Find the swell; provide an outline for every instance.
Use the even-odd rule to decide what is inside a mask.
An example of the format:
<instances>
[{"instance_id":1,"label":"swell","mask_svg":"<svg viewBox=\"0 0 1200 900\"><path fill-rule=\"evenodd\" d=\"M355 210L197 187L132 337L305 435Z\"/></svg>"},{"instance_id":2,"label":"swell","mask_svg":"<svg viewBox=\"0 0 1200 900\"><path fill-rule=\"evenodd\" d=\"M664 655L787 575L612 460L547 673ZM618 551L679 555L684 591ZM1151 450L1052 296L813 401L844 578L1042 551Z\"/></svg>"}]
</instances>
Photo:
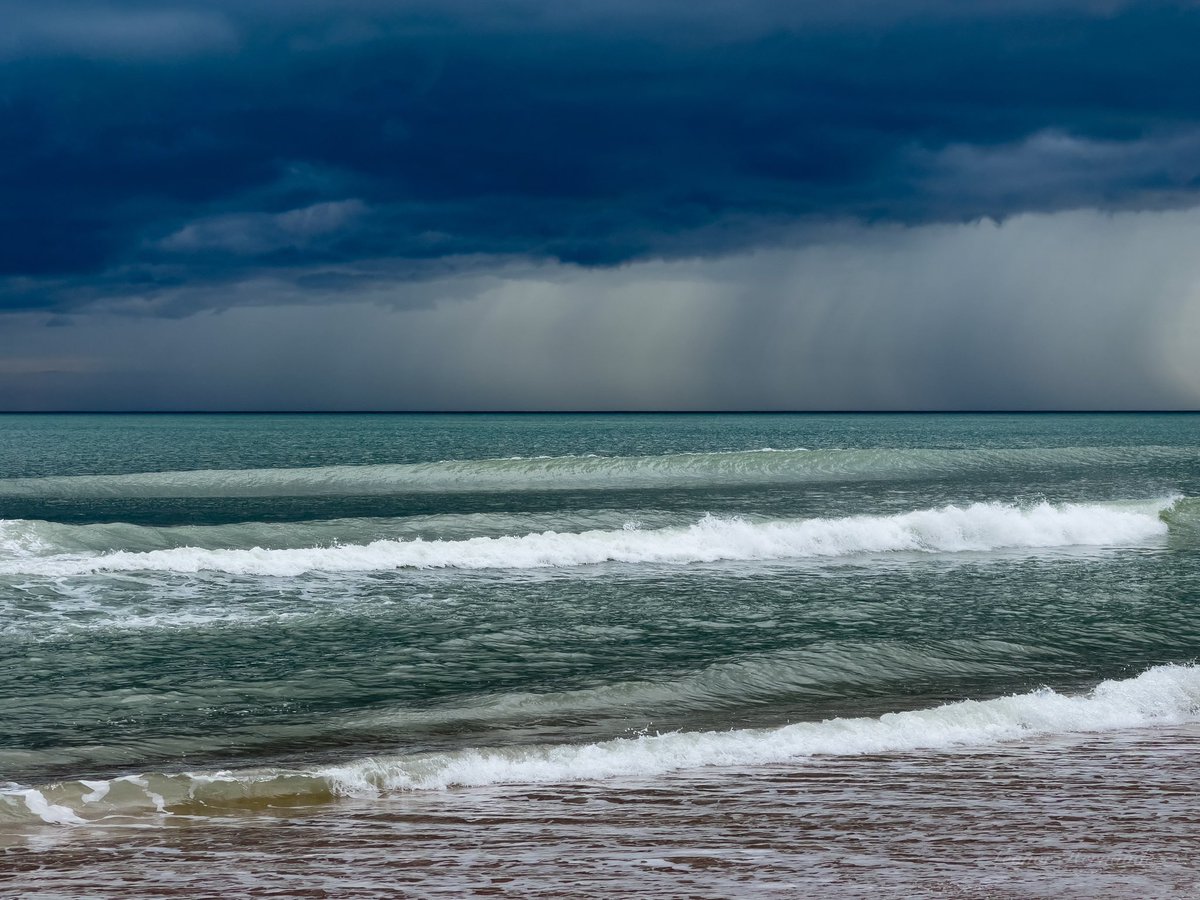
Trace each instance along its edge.
<instances>
[{"instance_id":1,"label":"swell","mask_svg":"<svg viewBox=\"0 0 1200 900\"><path fill-rule=\"evenodd\" d=\"M1078 447L1041 449L808 449L686 453L630 457L575 456L441 461L415 464L177 471L0 479L0 498L191 498L356 495L420 493L629 489L724 485L783 484L829 481L922 478L977 471L1043 468L1144 465L1151 462L1190 461L1200 455L1195 449L1175 447Z\"/></svg>"},{"instance_id":2,"label":"swell","mask_svg":"<svg viewBox=\"0 0 1200 900\"><path fill-rule=\"evenodd\" d=\"M1200 721L1200 666L1156 666L1131 679L1104 681L1085 694L1069 695L1046 689L982 701L968 700L872 718L837 718L764 729L648 734L581 745L567 744L480 748L438 753L371 757L339 765L300 770L270 769L167 774L147 773L108 779L70 781L40 786L9 785L0 789L0 824L84 824L90 821L175 812L203 815L229 809L327 801L337 797L376 797L393 792L504 784L530 784L645 777L712 766L745 767L794 762L809 757L935 751L991 745L1041 736L1185 724Z\"/></svg>"},{"instance_id":3,"label":"swell","mask_svg":"<svg viewBox=\"0 0 1200 900\"><path fill-rule=\"evenodd\" d=\"M0 574L59 577L111 572L221 572L235 575L292 576L314 572L376 572L400 569L531 569L575 567L608 563L680 565L726 561L767 561L834 558L883 553L951 553L1082 546L1139 546L1167 535L1169 527L1161 514L1178 501L1168 499L1136 503L1012 505L992 502L915 511L896 515L764 521L706 516L691 526L644 529L631 522L621 529L562 532L557 531L455 540L381 540L360 544L291 548L212 549L185 547L142 552L120 551L97 555L68 554L0 559Z\"/></svg>"},{"instance_id":4,"label":"swell","mask_svg":"<svg viewBox=\"0 0 1200 900\"><path fill-rule=\"evenodd\" d=\"M415 708L365 715L350 721L353 727L374 731L381 726L438 727L465 722L503 723L600 714L609 717L642 715L660 718L667 712L730 710L743 712L750 706L786 699L862 697L921 681L1003 675L1019 677L1028 673L1029 659L1045 649L1006 641L986 640L955 640L915 644L894 640L874 641L850 640L830 641L807 647L744 655L673 676L603 683L579 689L547 692L512 691L481 698L471 705L442 708Z\"/></svg>"}]
</instances>

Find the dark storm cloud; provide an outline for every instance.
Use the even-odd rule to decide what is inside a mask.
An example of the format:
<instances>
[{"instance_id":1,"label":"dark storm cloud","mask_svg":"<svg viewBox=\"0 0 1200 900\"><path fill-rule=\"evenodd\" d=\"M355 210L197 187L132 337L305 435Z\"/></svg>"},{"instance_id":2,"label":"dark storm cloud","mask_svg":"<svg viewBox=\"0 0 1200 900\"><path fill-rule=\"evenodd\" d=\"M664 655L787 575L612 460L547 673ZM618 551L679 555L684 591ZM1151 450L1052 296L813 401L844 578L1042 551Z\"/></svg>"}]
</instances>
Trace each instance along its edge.
<instances>
[{"instance_id":1,"label":"dark storm cloud","mask_svg":"<svg viewBox=\"0 0 1200 900\"><path fill-rule=\"evenodd\" d=\"M837 220L915 224L1091 206L1114 210L1192 204L1200 181L1200 10L1191 4L1050 2L660 2L269 2L238 3L3 3L0 13L0 307L67 310L110 296L148 298L199 283L213 286L187 302L221 306L222 287L268 282L292 300L307 290L354 292L383 273L413 277L449 261L514 257L606 266L651 257L705 256L753 246L806 222ZM187 303L146 303L144 311L187 313Z\"/></svg>"}]
</instances>

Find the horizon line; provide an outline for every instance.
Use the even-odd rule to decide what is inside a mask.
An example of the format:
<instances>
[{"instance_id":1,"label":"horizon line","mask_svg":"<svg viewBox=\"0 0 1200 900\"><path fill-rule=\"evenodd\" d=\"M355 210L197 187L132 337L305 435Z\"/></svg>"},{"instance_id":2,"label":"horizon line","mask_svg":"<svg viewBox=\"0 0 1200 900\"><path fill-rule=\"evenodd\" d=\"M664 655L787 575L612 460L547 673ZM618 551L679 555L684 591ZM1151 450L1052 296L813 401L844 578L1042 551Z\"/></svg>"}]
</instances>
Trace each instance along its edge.
<instances>
[{"instance_id":1,"label":"horizon line","mask_svg":"<svg viewBox=\"0 0 1200 900\"><path fill-rule=\"evenodd\" d=\"M1104 409L1054 408L1042 409L920 409L700 409L581 409L556 410L536 409L146 409L82 409L0 410L0 415L773 415L1054 415L1198 414L1200 408L1138 408Z\"/></svg>"}]
</instances>

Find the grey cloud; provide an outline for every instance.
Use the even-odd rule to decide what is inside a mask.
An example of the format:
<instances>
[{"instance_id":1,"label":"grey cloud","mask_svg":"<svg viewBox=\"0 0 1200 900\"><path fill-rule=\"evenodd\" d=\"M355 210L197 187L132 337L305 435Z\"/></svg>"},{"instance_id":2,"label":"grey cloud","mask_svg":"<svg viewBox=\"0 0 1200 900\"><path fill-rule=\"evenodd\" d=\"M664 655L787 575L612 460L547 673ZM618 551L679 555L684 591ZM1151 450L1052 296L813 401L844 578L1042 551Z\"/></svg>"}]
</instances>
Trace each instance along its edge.
<instances>
[{"instance_id":1,"label":"grey cloud","mask_svg":"<svg viewBox=\"0 0 1200 900\"><path fill-rule=\"evenodd\" d=\"M205 218L187 224L158 242L159 249L175 252L225 251L242 255L257 255L289 247L300 248L345 228L366 212L366 206L359 199L319 203L274 214L258 213L233 213Z\"/></svg>"},{"instance_id":2,"label":"grey cloud","mask_svg":"<svg viewBox=\"0 0 1200 900\"><path fill-rule=\"evenodd\" d=\"M36 57L74 56L87 59L125 61L172 61L200 54L232 51L238 44L237 32L229 18L219 10L151 5L62 3L50 1L35 3L10 3L1 12L4 29L0 36L0 60Z\"/></svg>"},{"instance_id":3,"label":"grey cloud","mask_svg":"<svg viewBox=\"0 0 1200 900\"><path fill-rule=\"evenodd\" d=\"M1056 130L1041 131L1015 143L980 146L958 143L933 150L918 147L910 154L915 180L928 198L940 197L947 210L968 202L995 209L1049 209L1093 205L1108 200L1148 208L1189 202L1200 185L1200 129L1190 129L1128 141L1086 139Z\"/></svg>"},{"instance_id":4,"label":"grey cloud","mask_svg":"<svg viewBox=\"0 0 1200 900\"><path fill-rule=\"evenodd\" d=\"M376 282L360 301L293 306L252 306L238 300L220 312L182 320L81 312L71 327L46 329L35 314L21 314L0 337L0 356L65 359L106 349L110 369L34 383L11 375L0 381L0 405L178 408L777 408L781 409L1032 408L1189 408L1200 402L1200 358L1193 345L1200 321L1200 209L1168 212L1023 214L1004 221L918 227L844 225L800 244L706 260L649 261L604 270L557 264L495 268L467 277L450 268L438 280Z\"/></svg>"}]
</instances>

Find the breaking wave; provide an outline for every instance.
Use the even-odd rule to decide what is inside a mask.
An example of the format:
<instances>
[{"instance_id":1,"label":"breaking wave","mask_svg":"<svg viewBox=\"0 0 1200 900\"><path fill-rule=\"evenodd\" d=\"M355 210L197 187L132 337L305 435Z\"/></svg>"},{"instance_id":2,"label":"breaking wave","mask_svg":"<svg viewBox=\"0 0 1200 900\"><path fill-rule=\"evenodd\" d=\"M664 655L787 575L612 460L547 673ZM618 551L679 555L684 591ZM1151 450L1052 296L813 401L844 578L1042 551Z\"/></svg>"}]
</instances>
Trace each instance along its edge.
<instances>
[{"instance_id":1,"label":"breaking wave","mask_svg":"<svg viewBox=\"0 0 1200 900\"><path fill-rule=\"evenodd\" d=\"M886 714L876 718L839 718L764 729L743 729L715 732L678 732L613 739L585 745L542 745L367 758L339 765L302 770L263 769L204 773L138 774L109 779L71 781L34 787L11 784L0 789L0 823L85 824L89 821L170 812L204 813L273 804L289 797L294 802L318 803L341 797L375 797L394 792L505 784L533 784L645 777L705 767L741 767L790 763L807 757L946 750L1052 735L1183 724L1200 721L1200 666L1169 665L1152 668L1131 679L1104 681L1087 693L1072 696L1047 689L981 701L965 700L930 708Z\"/></svg>"},{"instance_id":2,"label":"breaking wave","mask_svg":"<svg viewBox=\"0 0 1200 900\"><path fill-rule=\"evenodd\" d=\"M620 529L473 537L460 540L378 540L371 543L291 548L214 549L183 547L142 552L118 551L96 555L66 554L0 558L0 574L68 576L107 572L220 572L238 575L293 576L311 572L373 572L397 569L540 569L614 563L681 565L725 561L763 561L843 557L896 552L947 553L1082 546L1105 547L1139 545L1166 535L1169 527L1161 514L1178 500L1168 499L1138 503L1017 505L988 502L879 516L763 521L709 515L689 526L646 530L631 523Z\"/></svg>"},{"instance_id":3,"label":"breaking wave","mask_svg":"<svg viewBox=\"0 0 1200 900\"><path fill-rule=\"evenodd\" d=\"M685 523L695 518L655 509L587 510L573 509L553 512L433 514L392 517L340 518L290 522L241 522L212 525L183 525L159 526L117 522L78 524L32 519L0 519L0 556L42 556L66 553L98 553L116 550L143 551L192 547L215 550L240 547L275 549L342 544L361 544L384 540L400 541L432 536L444 539L520 534L553 530L620 529L632 519L650 528Z\"/></svg>"}]
</instances>

